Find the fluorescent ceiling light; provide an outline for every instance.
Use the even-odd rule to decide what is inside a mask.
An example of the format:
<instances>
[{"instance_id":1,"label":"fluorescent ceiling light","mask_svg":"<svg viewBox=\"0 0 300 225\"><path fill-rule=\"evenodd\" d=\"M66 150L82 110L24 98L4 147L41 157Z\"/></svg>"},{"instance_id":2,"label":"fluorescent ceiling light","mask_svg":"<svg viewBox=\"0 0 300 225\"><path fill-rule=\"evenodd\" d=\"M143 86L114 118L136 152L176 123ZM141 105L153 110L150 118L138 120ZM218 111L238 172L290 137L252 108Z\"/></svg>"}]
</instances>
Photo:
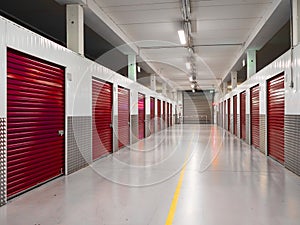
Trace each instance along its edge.
<instances>
[{"instance_id":1,"label":"fluorescent ceiling light","mask_svg":"<svg viewBox=\"0 0 300 225\"><path fill-rule=\"evenodd\" d=\"M242 64L243 68L246 64L245 59L243 59Z\"/></svg>"},{"instance_id":2,"label":"fluorescent ceiling light","mask_svg":"<svg viewBox=\"0 0 300 225\"><path fill-rule=\"evenodd\" d=\"M184 30L179 30L178 33L180 41L181 44L184 45L187 43L186 40L186 38Z\"/></svg>"},{"instance_id":3,"label":"fluorescent ceiling light","mask_svg":"<svg viewBox=\"0 0 300 225\"><path fill-rule=\"evenodd\" d=\"M186 66L187 70L191 70L192 69L191 64L190 62L186 62Z\"/></svg>"},{"instance_id":4,"label":"fluorescent ceiling light","mask_svg":"<svg viewBox=\"0 0 300 225\"><path fill-rule=\"evenodd\" d=\"M139 66L137 66L137 70L140 74L141 70L141 67Z\"/></svg>"}]
</instances>

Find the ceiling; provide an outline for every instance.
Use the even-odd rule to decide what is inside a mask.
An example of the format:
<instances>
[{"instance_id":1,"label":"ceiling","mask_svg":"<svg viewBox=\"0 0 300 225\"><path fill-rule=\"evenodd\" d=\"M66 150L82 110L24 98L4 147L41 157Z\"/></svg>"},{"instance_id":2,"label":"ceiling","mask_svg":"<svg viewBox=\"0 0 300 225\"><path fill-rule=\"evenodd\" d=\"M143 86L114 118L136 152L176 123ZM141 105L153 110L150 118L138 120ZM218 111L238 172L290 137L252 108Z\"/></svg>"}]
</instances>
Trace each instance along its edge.
<instances>
[{"instance_id":1,"label":"ceiling","mask_svg":"<svg viewBox=\"0 0 300 225\"><path fill-rule=\"evenodd\" d=\"M72 3L83 4L85 16L85 55L90 58L108 67L117 71L127 66L126 55L135 53L144 74L140 74L141 83L149 87L150 83L149 75L154 73L160 76L158 80L158 86L160 90L163 82L168 82L168 90L178 89L191 90L191 84L188 78L191 73L185 65L190 55L187 47L180 44L177 31L182 28L182 0L45 0L41 1L31 0L23 1L12 0L1 3L0 11L19 22L24 26L53 39L65 45L65 4ZM259 49L276 33L289 18L289 0L191 0L191 18L194 55L197 82L202 89L216 88L222 81L228 79L231 70L239 70L246 49L253 48Z\"/></svg>"},{"instance_id":2,"label":"ceiling","mask_svg":"<svg viewBox=\"0 0 300 225\"><path fill-rule=\"evenodd\" d=\"M221 80L231 68L234 63L244 44L255 30L260 22L271 8L275 1L269 0L191 0L192 39L195 46L197 75L197 79L200 86L205 89L219 84ZM185 89L191 89L188 77L189 72L186 68L185 63L187 62L188 52L186 47L180 45L177 32L181 27L182 16L181 11L181 0L94 0L98 5L127 36L132 41L137 45L141 54L143 54L145 60L151 62L158 74L166 79L172 81L176 88Z\"/></svg>"}]
</instances>

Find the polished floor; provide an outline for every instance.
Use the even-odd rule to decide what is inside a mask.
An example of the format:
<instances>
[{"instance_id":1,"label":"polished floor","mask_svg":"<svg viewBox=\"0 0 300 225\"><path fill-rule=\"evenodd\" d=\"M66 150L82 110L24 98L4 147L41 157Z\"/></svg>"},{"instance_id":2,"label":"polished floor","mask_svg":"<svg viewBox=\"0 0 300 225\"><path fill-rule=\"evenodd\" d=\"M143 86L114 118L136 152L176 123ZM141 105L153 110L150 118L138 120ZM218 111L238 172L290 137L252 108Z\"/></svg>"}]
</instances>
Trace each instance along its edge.
<instances>
[{"instance_id":1,"label":"polished floor","mask_svg":"<svg viewBox=\"0 0 300 225\"><path fill-rule=\"evenodd\" d=\"M300 225L300 177L288 171L279 164L256 150L252 150L248 145L219 128L211 125L176 125L135 144L129 149L122 150L108 157L99 160L90 166L67 177L62 177L12 200L6 205L0 208L0 225L50 225L54 224L69 225L151 225L172 224L183 225Z\"/></svg>"}]
</instances>

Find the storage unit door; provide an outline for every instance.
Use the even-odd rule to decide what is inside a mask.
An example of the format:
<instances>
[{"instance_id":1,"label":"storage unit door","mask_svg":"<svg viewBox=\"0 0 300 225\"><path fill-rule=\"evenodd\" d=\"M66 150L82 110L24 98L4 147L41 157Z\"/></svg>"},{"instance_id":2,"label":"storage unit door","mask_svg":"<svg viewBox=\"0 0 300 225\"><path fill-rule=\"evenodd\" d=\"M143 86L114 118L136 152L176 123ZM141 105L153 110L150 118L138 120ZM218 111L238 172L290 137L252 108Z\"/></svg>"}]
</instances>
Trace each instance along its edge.
<instances>
[{"instance_id":1,"label":"storage unit door","mask_svg":"<svg viewBox=\"0 0 300 225\"><path fill-rule=\"evenodd\" d=\"M170 116L171 114L170 119L170 126L173 126L173 106L174 105L170 104Z\"/></svg>"},{"instance_id":2,"label":"storage unit door","mask_svg":"<svg viewBox=\"0 0 300 225\"><path fill-rule=\"evenodd\" d=\"M255 147L259 149L260 145L260 133L259 122L260 124L259 117L259 85L258 85L250 89L251 101L251 144Z\"/></svg>"},{"instance_id":3,"label":"storage unit door","mask_svg":"<svg viewBox=\"0 0 300 225\"><path fill-rule=\"evenodd\" d=\"M7 196L12 197L35 186L61 175L64 173L64 142L65 118L64 103L65 99L64 88L64 69L43 60L8 49L7 58L7 161Z\"/></svg>"},{"instance_id":4,"label":"storage unit door","mask_svg":"<svg viewBox=\"0 0 300 225\"><path fill-rule=\"evenodd\" d=\"M155 132L155 125L154 121L155 117L155 98L151 97L150 100L150 132L153 133Z\"/></svg>"},{"instance_id":5,"label":"storage unit door","mask_svg":"<svg viewBox=\"0 0 300 225\"><path fill-rule=\"evenodd\" d=\"M227 111L228 109L227 114L227 126L229 132L230 130L231 117L231 113L230 108L231 102L229 98L227 101Z\"/></svg>"},{"instance_id":6,"label":"storage unit door","mask_svg":"<svg viewBox=\"0 0 300 225\"><path fill-rule=\"evenodd\" d=\"M237 97L236 94L233 98L233 129L234 129L233 131L234 135L238 136L237 135Z\"/></svg>"},{"instance_id":7,"label":"storage unit door","mask_svg":"<svg viewBox=\"0 0 300 225\"><path fill-rule=\"evenodd\" d=\"M139 93L138 96L138 129L139 131L138 138L141 139L145 138L145 95Z\"/></svg>"},{"instance_id":8,"label":"storage unit door","mask_svg":"<svg viewBox=\"0 0 300 225\"><path fill-rule=\"evenodd\" d=\"M162 102L163 110L162 118L163 124L163 130L165 128L166 120L166 102L164 101Z\"/></svg>"},{"instance_id":9,"label":"storage unit door","mask_svg":"<svg viewBox=\"0 0 300 225\"><path fill-rule=\"evenodd\" d=\"M95 79L93 79L92 84L92 119L93 117L92 126L92 147L93 153L92 151L93 160L99 159L99 158L104 156L112 152L112 113L113 93L112 84L103 82Z\"/></svg>"},{"instance_id":10,"label":"storage unit door","mask_svg":"<svg viewBox=\"0 0 300 225\"><path fill-rule=\"evenodd\" d=\"M121 148L125 146L128 146L130 142L130 129L129 125L130 121L130 91L127 89L120 87L118 87L118 147Z\"/></svg>"},{"instance_id":11,"label":"storage unit door","mask_svg":"<svg viewBox=\"0 0 300 225\"><path fill-rule=\"evenodd\" d=\"M226 129L226 103L224 100L223 105L223 128Z\"/></svg>"},{"instance_id":12,"label":"storage unit door","mask_svg":"<svg viewBox=\"0 0 300 225\"><path fill-rule=\"evenodd\" d=\"M246 140L246 93L245 91L241 93L240 94L240 132L241 138L242 140Z\"/></svg>"},{"instance_id":13,"label":"storage unit door","mask_svg":"<svg viewBox=\"0 0 300 225\"><path fill-rule=\"evenodd\" d=\"M194 93L192 92L187 91L183 93L183 116L184 120L183 123L186 124L208 124L213 122L212 114L213 102L213 95L208 91L198 91Z\"/></svg>"},{"instance_id":14,"label":"storage unit door","mask_svg":"<svg viewBox=\"0 0 300 225\"><path fill-rule=\"evenodd\" d=\"M170 125L170 105L171 104L167 103L167 127L171 126Z\"/></svg>"},{"instance_id":15,"label":"storage unit door","mask_svg":"<svg viewBox=\"0 0 300 225\"><path fill-rule=\"evenodd\" d=\"M157 131L160 131L161 129L161 100L157 100Z\"/></svg>"},{"instance_id":16,"label":"storage unit door","mask_svg":"<svg viewBox=\"0 0 300 225\"><path fill-rule=\"evenodd\" d=\"M223 102L221 102L220 105L220 126L223 127Z\"/></svg>"},{"instance_id":17,"label":"storage unit door","mask_svg":"<svg viewBox=\"0 0 300 225\"><path fill-rule=\"evenodd\" d=\"M285 103L284 80L284 74L275 77L268 81L267 92L268 103L267 104L267 109L268 117L267 115L268 129L267 133L268 135L268 154L273 158L283 164L284 162L284 109Z\"/></svg>"}]
</instances>

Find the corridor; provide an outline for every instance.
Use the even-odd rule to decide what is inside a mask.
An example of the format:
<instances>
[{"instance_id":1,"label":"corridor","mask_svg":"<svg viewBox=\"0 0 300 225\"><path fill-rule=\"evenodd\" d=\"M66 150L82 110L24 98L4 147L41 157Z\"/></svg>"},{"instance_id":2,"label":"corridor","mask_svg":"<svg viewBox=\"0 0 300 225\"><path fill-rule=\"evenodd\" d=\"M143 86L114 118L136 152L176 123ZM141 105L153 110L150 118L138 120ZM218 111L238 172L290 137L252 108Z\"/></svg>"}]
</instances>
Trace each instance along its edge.
<instances>
[{"instance_id":1,"label":"corridor","mask_svg":"<svg viewBox=\"0 0 300 225\"><path fill-rule=\"evenodd\" d=\"M123 224L138 225L161 225L165 224L188 225L280 225L299 225L300 217L300 178L279 164L222 129L214 125L175 125L136 143L129 148L122 149L69 176L62 177L24 194L0 208L0 225L52 225L56 224L89 225L119 225Z\"/></svg>"}]
</instances>

